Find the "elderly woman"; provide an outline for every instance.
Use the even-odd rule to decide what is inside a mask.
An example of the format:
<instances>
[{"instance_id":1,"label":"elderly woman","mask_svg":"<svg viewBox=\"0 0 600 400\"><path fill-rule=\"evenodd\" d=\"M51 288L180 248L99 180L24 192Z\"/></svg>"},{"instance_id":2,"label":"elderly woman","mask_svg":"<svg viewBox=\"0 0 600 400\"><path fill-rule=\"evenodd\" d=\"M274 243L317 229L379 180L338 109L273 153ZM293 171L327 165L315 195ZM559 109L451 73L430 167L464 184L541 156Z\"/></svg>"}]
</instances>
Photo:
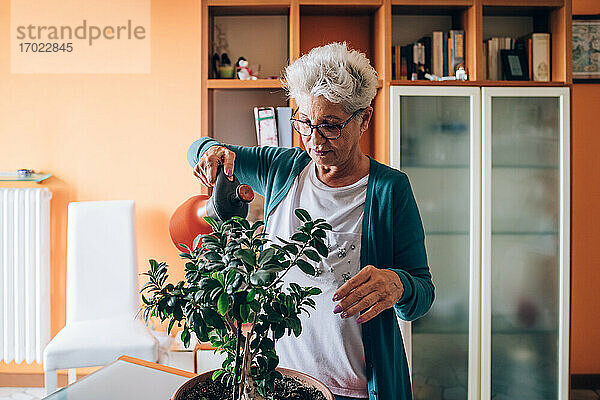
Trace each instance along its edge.
<instances>
[{"instance_id":1,"label":"elderly woman","mask_svg":"<svg viewBox=\"0 0 600 400\"><path fill-rule=\"evenodd\" d=\"M302 318L303 333L298 337L285 336L275 345L281 365L310 374L325 383L338 399L359 398L374 400L412 399L407 361L396 317L409 321L419 318L429 310L434 298L434 290L425 252L423 227L409 181L405 174L381 164L363 154L359 144L361 136L367 129L373 113L371 103L377 92L377 73L363 54L346 48L346 44L335 43L314 49L286 68L285 84L289 94L299 106L291 118L292 128L301 135L305 150L268 147L259 148L224 145L205 137L193 143L188 152L188 159L197 177L207 186L213 186L218 166L222 163L226 175L231 177L234 172L241 182L248 184L265 198L266 233L271 240L292 235L301 222L293 215L296 208L306 209L313 218L323 218L334 227L325 239L331 254L316 266L316 277L290 270L284 281L322 288L322 294L316 298L316 312Z\"/></svg>"}]
</instances>

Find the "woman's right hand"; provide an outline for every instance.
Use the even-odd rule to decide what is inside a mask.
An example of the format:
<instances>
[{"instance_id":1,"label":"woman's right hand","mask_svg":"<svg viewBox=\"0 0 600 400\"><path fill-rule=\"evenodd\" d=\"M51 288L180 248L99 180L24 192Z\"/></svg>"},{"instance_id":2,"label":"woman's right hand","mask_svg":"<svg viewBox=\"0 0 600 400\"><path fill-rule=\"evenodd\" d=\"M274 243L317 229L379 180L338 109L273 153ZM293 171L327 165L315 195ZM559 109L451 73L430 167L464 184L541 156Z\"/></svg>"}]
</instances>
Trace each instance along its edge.
<instances>
[{"instance_id":1,"label":"woman's right hand","mask_svg":"<svg viewBox=\"0 0 600 400\"><path fill-rule=\"evenodd\" d=\"M219 165L223 165L224 171L229 180L233 182L233 173L235 158L235 153L227 148L222 146L211 146L204 154L194 168L193 173L206 187L213 187L215 182L218 168Z\"/></svg>"}]
</instances>

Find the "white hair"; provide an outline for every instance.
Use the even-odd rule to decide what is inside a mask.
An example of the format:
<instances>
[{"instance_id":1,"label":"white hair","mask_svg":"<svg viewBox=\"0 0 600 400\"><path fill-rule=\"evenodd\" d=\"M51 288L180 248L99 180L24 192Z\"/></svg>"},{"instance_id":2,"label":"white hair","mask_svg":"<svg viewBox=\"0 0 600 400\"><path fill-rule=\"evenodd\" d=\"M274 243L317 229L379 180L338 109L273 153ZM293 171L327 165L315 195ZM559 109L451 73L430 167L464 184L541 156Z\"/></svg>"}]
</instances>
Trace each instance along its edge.
<instances>
[{"instance_id":1,"label":"white hair","mask_svg":"<svg viewBox=\"0 0 600 400\"><path fill-rule=\"evenodd\" d=\"M358 51L348 49L346 43L337 42L312 49L309 53L304 55L287 67L286 66L283 83L289 97L301 102L311 97L322 96L331 102L341 104L346 112L351 113L369 107L377 92L378 74L364 54Z\"/></svg>"}]
</instances>

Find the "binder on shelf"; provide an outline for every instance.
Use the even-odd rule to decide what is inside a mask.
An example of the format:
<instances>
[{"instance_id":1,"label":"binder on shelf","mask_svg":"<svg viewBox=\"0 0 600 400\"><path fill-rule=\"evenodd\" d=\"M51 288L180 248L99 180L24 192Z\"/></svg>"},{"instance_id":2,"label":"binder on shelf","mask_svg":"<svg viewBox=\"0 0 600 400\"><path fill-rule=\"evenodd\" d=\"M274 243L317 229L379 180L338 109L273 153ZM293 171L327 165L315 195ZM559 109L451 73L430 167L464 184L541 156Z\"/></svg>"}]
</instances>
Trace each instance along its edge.
<instances>
[{"instance_id":1,"label":"binder on shelf","mask_svg":"<svg viewBox=\"0 0 600 400\"><path fill-rule=\"evenodd\" d=\"M277 107L276 110L277 117L277 121L278 143L280 147L284 147L289 148L293 147L292 140L292 130L290 122L290 119L292 115L292 107Z\"/></svg>"},{"instance_id":2,"label":"binder on shelf","mask_svg":"<svg viewBox=\"0 0 600 400\"><path fill-rule=\"evenodd\" d=\"M259 147L268 146L278 146L277 121L276 123L275 111L273 107L254 107L255 124L257 137L257 142Z\"/></svg>"},{"instance_id":3,"label":"binder on shelf","mask_svg":"<svg viewBox=\"0 0 600 400\"><path fill-rule=\"evenodd\" d=\"M534 81L540 81L545 82L550 81L550 33L533 33L531 36L532 60L532 76Z\"/></svg>"}]
</instances>

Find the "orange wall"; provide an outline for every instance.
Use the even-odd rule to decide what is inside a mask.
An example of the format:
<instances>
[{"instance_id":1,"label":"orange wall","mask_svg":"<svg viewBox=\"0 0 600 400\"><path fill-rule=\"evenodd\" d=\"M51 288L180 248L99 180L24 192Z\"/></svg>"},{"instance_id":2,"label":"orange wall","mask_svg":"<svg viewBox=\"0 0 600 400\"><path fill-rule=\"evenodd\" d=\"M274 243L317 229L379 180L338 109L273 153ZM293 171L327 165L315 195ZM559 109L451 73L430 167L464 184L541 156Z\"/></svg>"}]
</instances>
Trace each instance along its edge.
<instances>
[{"instance_id":1,"label":"orange wall","mask_svg":"<svg viewBox=\"0 0 600 400\"><path fill-rule=\"evenodd\" d=\"M600 238L600 169L598 165L598 154L600 150L600 131L598 127L598 112L600 108L600 84L573 84L572 165L572 237L571 356L571 374L600 374L600 297L598 293L600 286L600 254L597 249ZM600 0L573 0L573 14L600 14Z\"/></svg>"},{"instance_id":2,"label":"orange wall","mask_svg":"<svg viewBox=\"0 0 600 400\"><path fill-rule=\"evenodd\" d=\"M10 0L0 0L0 65L0 170L33 169L54 174L43 185L53 191L51 223L51 250L52 336L65 325L66 244L67 204L73 201L120 199L135 199L136 205L139 271L147 270L148 258L158 258L178 267L178 278L183 277L183 266L168 235L168 222L171 214L178 205L200 189L186 161L186 152L190 143L200 135L199 0L153 0L151 26L151 74L10 74L9 54ZM0 372L42 372L40 365L0 363ZM5 185L1 186L27 186L36 184L21 184Z\"/></svg>"}]
</instances>

